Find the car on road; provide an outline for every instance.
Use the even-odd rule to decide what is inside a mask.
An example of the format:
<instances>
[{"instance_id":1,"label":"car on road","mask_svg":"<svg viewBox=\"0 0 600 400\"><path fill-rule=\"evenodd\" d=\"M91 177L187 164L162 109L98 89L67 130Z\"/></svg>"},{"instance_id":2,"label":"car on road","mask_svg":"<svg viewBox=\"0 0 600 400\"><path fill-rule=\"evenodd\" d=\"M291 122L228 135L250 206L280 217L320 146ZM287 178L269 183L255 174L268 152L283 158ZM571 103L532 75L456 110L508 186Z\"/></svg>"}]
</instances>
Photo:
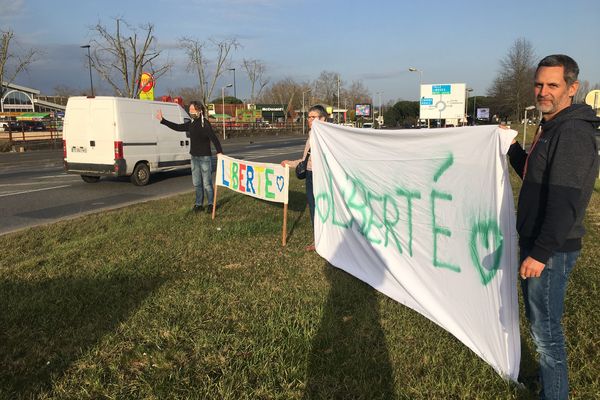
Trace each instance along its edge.
<instances>
[{"instance_id":1,"label":"car on road","mask_svg":"<svg viewBox=\"0 0 600 400\"><path fill-rule=\"evenodd\" d=\"M23 125L25 131L43 131L46 129L44 123L41 121L22 121L22 125Z\"/></svg>"}]
</instances>

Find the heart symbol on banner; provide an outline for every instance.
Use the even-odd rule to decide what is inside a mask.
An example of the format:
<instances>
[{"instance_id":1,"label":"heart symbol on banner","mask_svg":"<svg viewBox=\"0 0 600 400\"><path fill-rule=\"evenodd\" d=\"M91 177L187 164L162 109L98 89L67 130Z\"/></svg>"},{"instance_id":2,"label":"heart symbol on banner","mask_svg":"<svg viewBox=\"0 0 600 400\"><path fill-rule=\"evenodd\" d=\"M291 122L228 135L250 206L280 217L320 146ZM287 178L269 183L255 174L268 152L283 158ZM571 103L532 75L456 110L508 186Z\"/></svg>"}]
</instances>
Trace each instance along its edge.
<instances>
[{"instance_id":1,"label":"heart symbol on banner","mask_svg":"<svg viewBox=\"0 0 600 400\"><path fill-rule=\"evenodd\" d=\"M485 287L494 277L499 269L502 257L503 247L503 236L498 223L494 220L478 221L472 228L470 244L471 256L473 262L480 276L481 282ZM478 248L479 243L488 251L494 250L482 260Z\"/></svg>"},{"instance_id":2,"label":"heart symbol on banner","mask_svg":"<svg viewBox=\"0 0 600 400\"><path fill-rule=\"evenodd\" d=\"M282 176L277 176L276 180L277 188L278 188L280 192L282 192L284 185L284 177Z\"/></svg>"}]
</instances>

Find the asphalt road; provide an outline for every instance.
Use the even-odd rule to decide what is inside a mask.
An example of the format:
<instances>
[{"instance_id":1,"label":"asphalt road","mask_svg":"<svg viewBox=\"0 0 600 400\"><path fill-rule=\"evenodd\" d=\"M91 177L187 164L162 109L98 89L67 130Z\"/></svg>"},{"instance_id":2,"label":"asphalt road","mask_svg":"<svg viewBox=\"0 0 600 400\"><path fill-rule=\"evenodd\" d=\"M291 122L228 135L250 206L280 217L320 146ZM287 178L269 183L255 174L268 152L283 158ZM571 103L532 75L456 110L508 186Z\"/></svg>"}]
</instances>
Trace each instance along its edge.
<instances>
[{"instance_id":1,"label":"asphalt road","mask_svg":"<svg viewBox=\"0 0 600 400\"><path fill-rule=\"evenodd\" d=\"M62 149L33 151L24 153L0 153L0 235L30 227L49 223L86 214L192 191L191 177L189 169L153 174L147 186L139 187L132 184L128 178L103 178L96 184L85 183L78 175L65 174L63 170ZM298 159L301 155L307 137L295 136L274 136L232 139L222 142L224 153L232 157L252 161L277 163L285 159Z\"/></svg>"}]
</instances>

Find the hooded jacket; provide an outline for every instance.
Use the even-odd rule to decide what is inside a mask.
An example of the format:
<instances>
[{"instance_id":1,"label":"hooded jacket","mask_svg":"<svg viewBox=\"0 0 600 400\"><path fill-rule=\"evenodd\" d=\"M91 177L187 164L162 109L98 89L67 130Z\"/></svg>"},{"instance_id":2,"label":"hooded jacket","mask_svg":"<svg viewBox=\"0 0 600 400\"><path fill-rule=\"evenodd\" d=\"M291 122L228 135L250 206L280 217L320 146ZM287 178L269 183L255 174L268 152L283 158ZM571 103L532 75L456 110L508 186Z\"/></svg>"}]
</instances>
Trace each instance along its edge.
<instances>
[{"instance_id":1,"label":"hooded jacket","mask_svg":"<svg viewBox=\"0 0 600 400\"><path fill-rule=\"evenodd\" d=\"M593 191L595 180L598 175L598 146L595 137L600 120L589 106L581 104L574 104L561 111L552 119L541 124L542 132L537 141L532 147L529 157L518 143L512 144L508 153L511 165L523 180L518 202L517 225L520 246L530 250L529 256L545 264L554 252L568 252L581 249L581 239L585 233L583 219Z\"/></svg>"}]
</instances>

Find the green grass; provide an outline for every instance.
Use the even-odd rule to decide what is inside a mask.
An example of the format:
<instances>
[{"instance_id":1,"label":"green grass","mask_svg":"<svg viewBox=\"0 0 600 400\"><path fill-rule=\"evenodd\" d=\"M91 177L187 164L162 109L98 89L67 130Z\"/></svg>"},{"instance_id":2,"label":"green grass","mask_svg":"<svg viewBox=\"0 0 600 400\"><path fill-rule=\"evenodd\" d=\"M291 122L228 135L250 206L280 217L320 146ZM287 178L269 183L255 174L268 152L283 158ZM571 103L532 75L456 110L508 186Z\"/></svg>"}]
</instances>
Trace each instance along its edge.
<instances>
[{"instance_id":1,"label":"green grass","mask_svg":"<svg viewBox=\"0 0 600 400\"><path fill-rule=\"evenodd\" d=\"M281 248L282 207L220 189L219 210L215 222L207 214L191 215L192 193L5 235L0 243L0 399L459 399L534 399L530 386L525 391L502 380L489 366L448 333L415 312L391 300L303 248L312 241L302 183L293 179L288 225L290 235L287 247ZM570 375L573 398L590 399L600 396L599 287L600 195L595 192L587 222L589 228L584 252L570 282L564 322L568 341ZM532 346L523 320L523 376L533 376L535 367Z\"/></svg>"}]
</instances>

